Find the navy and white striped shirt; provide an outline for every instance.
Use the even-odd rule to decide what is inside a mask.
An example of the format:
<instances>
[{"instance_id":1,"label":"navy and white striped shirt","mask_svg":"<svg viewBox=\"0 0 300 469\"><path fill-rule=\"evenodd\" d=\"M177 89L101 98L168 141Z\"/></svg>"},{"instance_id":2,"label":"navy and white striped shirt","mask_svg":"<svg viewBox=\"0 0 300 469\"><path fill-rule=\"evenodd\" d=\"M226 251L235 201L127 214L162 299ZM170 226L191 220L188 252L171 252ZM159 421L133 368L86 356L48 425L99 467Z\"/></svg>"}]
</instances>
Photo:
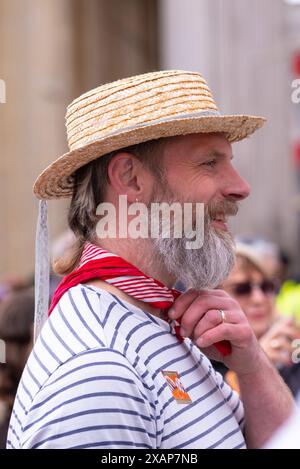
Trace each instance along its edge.
<instances>
[{"instance_id":1,"label":"navy and white striped shirt","mask_svg":"<svg viewBox=\"0 0 300 469\"><path fill-rule=\"evenodd\" d=\"M243 407L237 396L212 367L209 361L189 339L179 342L174 333L172 325L155 317L99 288L80 284L63 295L44 327L27 362L17 393L10 424L7 444L8 448L204 448L245 448L245 441L242 433ZM162 371L177 372L181 382L191 398L191 402L177 403Z\"/></svg>"}]
</instances>

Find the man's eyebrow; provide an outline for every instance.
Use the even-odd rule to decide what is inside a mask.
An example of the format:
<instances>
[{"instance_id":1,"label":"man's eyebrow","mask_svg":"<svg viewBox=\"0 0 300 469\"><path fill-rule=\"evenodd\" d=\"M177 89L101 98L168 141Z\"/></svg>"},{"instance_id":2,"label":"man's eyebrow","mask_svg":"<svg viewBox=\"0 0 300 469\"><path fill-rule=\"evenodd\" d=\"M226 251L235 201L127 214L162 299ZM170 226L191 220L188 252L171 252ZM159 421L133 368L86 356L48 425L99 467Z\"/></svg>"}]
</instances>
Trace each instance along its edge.
<instances>
[{"instance_id":1,"label":"man's eyebrow","mask_svg":"<svg viewBox=\"0 0 300 469\"><path fill-rule=\"evenodd\" d=\"M207 156L212 157L227 157L227 154L221 151L217 150L213 150L209 152ZM232 160L234 157L233 153L230 158Z\"/></svg>"}]
</instances>

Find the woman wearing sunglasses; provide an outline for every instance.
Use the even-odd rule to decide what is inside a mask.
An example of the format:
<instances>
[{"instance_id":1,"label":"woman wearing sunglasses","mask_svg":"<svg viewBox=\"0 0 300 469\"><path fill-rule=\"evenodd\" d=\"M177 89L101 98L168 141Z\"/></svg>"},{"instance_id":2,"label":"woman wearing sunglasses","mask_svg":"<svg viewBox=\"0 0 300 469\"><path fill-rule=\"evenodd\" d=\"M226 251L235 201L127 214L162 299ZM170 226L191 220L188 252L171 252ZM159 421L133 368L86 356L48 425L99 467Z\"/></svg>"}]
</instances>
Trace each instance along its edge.
<instances>
[{"instance_id":1,"label":"woman wearing sunglasses","mask_svg":"<svg viewBox=\"0 0 300 469\"><path fill-rule=\"evenodd\" d=\"M262 347L270 359L277 367L280 373L295 396L300 389L300 364L296 364L292 362L292 355L295 350L293 346L293 341L300 338L300 327L297 326L293 318L281 318L276 314L275 305L275 286L271 279L269 279L266 273L262 262L256 253L254 249L246 245L238 244L236 251L236 263L231 273L221 287L237 300L242 308ZM235 375L231 372L225 372L225 370L218 370L225 374L226 379L238 391L238 386Z\"/></svg>"}]
</instances>

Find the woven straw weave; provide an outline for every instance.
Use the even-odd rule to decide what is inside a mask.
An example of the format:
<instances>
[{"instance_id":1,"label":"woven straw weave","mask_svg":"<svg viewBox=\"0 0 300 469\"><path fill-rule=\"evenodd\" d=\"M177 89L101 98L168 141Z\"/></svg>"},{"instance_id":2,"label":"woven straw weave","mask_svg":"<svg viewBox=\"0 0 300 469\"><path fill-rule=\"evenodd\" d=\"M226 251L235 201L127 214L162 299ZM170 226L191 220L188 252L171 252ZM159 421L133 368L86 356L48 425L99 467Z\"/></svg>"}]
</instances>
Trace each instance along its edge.
<instances>
[{"instance_id":1,"label":"woven straw weave","mask_svg":"<svg viewBox=\"0 0 300 469\"><path fill-rule=\"evenodd\" d=\"M46 168L38 178L34 186L34 192L40 199L47 199L71 196L73 184L72 173L81 166L105 154L131 145L158 138L195 133L224 132L230 142L238 141L250 135L264 123L265 119L259 117L242 115L236 116L221 116L207 83L199 73L182 71L171 71L155 72L124 79L93 89L74 100L67 109L66 122L68 141L70 151Z\"/></svg>"}]
</instances>

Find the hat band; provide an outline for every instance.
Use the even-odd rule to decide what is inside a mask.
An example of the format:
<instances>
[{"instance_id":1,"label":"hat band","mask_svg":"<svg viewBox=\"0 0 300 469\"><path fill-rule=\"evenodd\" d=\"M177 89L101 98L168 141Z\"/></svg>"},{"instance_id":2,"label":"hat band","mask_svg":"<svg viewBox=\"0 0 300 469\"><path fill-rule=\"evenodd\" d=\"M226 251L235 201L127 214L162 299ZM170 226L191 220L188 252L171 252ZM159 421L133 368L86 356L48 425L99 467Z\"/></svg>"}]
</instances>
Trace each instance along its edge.
<instances>
[{"instance_id":1,"label":"hat band","mask_svg":"<svg viewBox=\"0 0 300 469\"><path fill-rule=\"evenodd\" d=\"M175 121L181 119L186 119L202 117L221 117L220 112L215 110L205 110L197 112L180 114L176 114L169 117L164 118L156 119L143 123L138 123L130 126L120 127L115 130L111 132L106 133L100 136L96 131L96 135L83 141L79 146L79 148L82 146L88 145L96 141L100 138L108 138L112 136L116 135L120 133L127 132L141 128L145 128L150 127L163 123ZM71 147L70 150L74 150Z\"/></svg>"}]
</instances>

